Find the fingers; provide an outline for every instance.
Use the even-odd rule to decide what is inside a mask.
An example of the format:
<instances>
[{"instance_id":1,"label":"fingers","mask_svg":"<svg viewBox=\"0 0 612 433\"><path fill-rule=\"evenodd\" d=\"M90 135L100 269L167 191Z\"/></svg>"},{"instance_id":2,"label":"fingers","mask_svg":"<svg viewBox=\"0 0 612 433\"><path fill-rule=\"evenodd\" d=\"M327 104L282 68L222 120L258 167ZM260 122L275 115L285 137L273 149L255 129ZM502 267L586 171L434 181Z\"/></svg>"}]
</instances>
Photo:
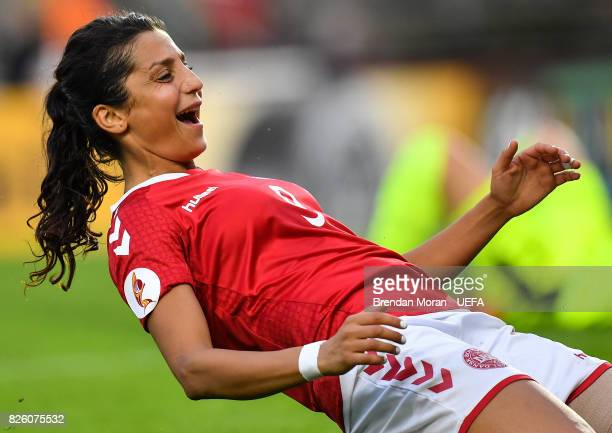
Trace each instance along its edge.
<instances>
[{"instance_id":1,"label":"fingers","mask_svg":"<svg viewBox=\"0 0 612 433\"><path fill-rule=\"evenodd\" d=\"M399 354L401 350L398 346L406 343L406 337L396 329L403 329L407 328L407 323L398 317L386 313L373 311L365 311L347 317L343 324L335 335L321 345L318 357L318 363L321 373L328 375L343 374L356 365L381 364L386 361L385 354Z\"/></svg>"},{"instance_id":2,"label":"fingers","mask_svg":"<svg viewBox=\"0 0 612 433\"><path fill-rule=\"evenodd\" d=\"M407 324L399 318L390 314L385 313L381 312L371 312L365 311L348 317L346 320L347 323L356 323L360 325L388 325L396 328L403 329L407 328Z\"/></svg>"},{"instance_id":3,"label":"fingers","mask_svg":"<svg viewBox=\"0 0 612 433\"><path fill-rule=\"evenodd\" d=\"M553 174L564 170L564 163L563 163L559 160L554 160L556 161L548 162L551 170Z\"/></svg>"},{"instance_id":4,"label":"fingers","mask_svg":"<svg viewBox=\"0 0 612 433\"><path fill-rule=\"evenodd\" d=\"M370 338L368 339L363 339L355 340L353 344L352 351L362 353L371 351L388 353L393 354L400 354L400 347L387 342L382 341L375 339Z\"/></svg>"},{"instance_id":5,"label":"fingers","mask_svg":"<svg viewBox=\"0 0 612 433\"><path fill-rule=\"evenodd\" d=\"M567 182L570 181L574 181L579 179L580 177L580 173L573 171L567 170L569 171L564 171L557 173L554 175L555 179L555 182L557 186Z\"/></svg>"},{"instance_id":6,"label":"fingers","mask_svg":"<svg viewBox=\"0 0 612 433\"><path fill-rule=\"evenodd\" d=\"M406 323L397 317L389 314L378 312L363 312L354 315L347 318L345 332L350 341L349 346L352 353L377 352L397 354L401 351L397 344L401 345L406 343L406 337L392 328L403 329L407 327Z\"/></svg>"},{"instance_id":7,"label":"fingers","mask_svg":"<svg viewBox=\"0 0 612 433\"><path fill-rule=\"evenodd\" d=\"M507 147L503 150L495 163L493 167L493 172L500 172L504 171L509 167L518 148L518 143L516 140L512 140Z\"/></svg>"},{"instance_id":8,"label":"fingers","mask_svg":"<svg viewBox=\"0 0 612 433\"><path fill-rule=\"evenodd\" d=\"M581 167L581 162L570 155L565 149L552 145L544 143L537 143L529 147L519 154L519 158L523 161L527 163L527 166L536 166L541 161L546 162L555 178L556 186L569 181L577 180L581 177L577 172L567 172L567 170L573 170Z\"/></svg>"},{"instance_id":9,"label":"fingers","mask_svg":"<svg viewBox=\"0 0 612 433\"><path fill-rule=\"evenodd\" d=\"M560 153L567 153L565 150L549 144L539 142L525 149L521 154L530 157L543 160L549 162L555 160L559 158Z\"/></svg>"},{"instance_id":10,"label":"fingers","mask_svg":"<svg viewBox=\"0 0 612 433\"><path fill-rule=\"evenodd\" d=\"M582 163L578 160L574 159L569 153L565 152L561 158L560 156L560 161L562 164L562 168L563 170L580 168L581 164Z\"/></svg>"},{"instance_id":11,"label":"fingers","mask_svg":"<svg viewBox=\"0 0 612 433\"><path fill-rule=\"evenodd\" d=\"M375 352L370 352L368 353L357 353L353 355L352 361L354 365L378 365L386 363L386 358L380 355Z\"/></svg>"},{"instance_id":12,"label":"fingers","mask_svg":"<svg viewBox=\"0 0 612 433\"><path fill-rule=\"evenodd\" d=\"M544 143L538 143L525 149L519 156L523 161L534 161L530 164L533 165L540 160L549 163L551 170L555 173L568 169L577 169L581 165L580 161L573 159L568 152L559 147ZM506 148L501 153L493 168L493 172L503 172L509 168L518 149L518 141L512 140Z\"/></svg>"},{"instance_id":13,"label":"fingers","mask_svg":"<svg viewBox=\"0 0 612 433\"><path fill-rule=\"evenodd\" d=\"M548 163L554 173L569 169L576 169L581 166L581 162L571 157L571 155L564 149L560 147L544 143L536 143L536 144L527 148L520 154L534 159L538 159Z\"/></svg>"},{"instance_id":14,"label":"fingers","mask_svg":"<svg viewBox=\"0 0 612 433\"><path fill-rule=\"evenodd\" d=\"M581 163L580 161L570 157L570 161L562 164L564 170L571 169L576 169L581 167Z\"/></svg>"},{"instance_id":15,"label":"fingers","mask_svg":"<svg viewBox=\"0 0 612 433\"><path fill-rule=\"evenodd\" d=\"M401 344L405 344L405 337L400 333L384 327L379 325L368 325L366 326L359 326L355 331L354 336L360 338L379 338L391 341Z\"/></svg>"},{"instance_id":16,"label":"fingers","mask_svg":"<svg viewBox=\"0 0 612 433\"><path fill-rule=\"evenodd\" d=\"M554 146L558 151L556 157L549 157L545 159L548 162L553 173L557 173L565 170L572 169L576 169L581 166L581 162L571 157L569 153L563 149Z\"/></svg>"}]
</instances>

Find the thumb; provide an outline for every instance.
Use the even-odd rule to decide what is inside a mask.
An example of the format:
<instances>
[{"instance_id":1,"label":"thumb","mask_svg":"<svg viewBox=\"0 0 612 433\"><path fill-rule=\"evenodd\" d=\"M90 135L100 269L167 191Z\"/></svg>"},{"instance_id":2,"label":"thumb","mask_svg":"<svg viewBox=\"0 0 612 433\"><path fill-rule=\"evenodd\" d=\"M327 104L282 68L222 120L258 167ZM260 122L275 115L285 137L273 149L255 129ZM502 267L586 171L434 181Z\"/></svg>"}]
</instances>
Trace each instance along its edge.
<instances>
[{"instance_id":1,"label":"thumb","mask_svg":"<svg viewBox=\"0 0 612 433\"><path fill-rule=\"evenodd\" d=\"M518 149L518 143L516 140L512 140L507 147L503 150L495 163L493 167L493 172L502 172L506 170L510 165L516 152Z\"/></svg>"}]
</instances>

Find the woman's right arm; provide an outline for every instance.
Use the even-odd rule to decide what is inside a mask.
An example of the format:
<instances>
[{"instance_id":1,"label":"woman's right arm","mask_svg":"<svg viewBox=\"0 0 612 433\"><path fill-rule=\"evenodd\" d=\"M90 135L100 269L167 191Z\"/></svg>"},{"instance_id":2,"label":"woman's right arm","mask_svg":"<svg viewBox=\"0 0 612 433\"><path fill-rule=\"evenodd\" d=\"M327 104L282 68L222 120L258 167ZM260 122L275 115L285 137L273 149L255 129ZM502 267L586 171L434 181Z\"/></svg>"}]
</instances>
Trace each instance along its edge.
<instances>
[{"instance_id":1,"label":"woman's right arm","mask_svg":"<svg viewBox=\"0 0 612 433\"><path fill-rule=\"evenodd\" d=\"M264 397L306 382L299 371L298 362L301 346L281 350L264 352L227 350L213 348L206 319L190 285L182 284L175 287L161 299L148 320L148 328L171 370L190 399L222 398L243 400ZM372 352L396 353L396 345L378 340L380 338L402 344L402 334L381 325L386 325L401 329L402 324L399 318L382 312L363 312L348 317L337 333L321 345L318 357L318 369L325 375L338 375L346 372L356 365L383 364L386 358Z\"/></svg>"}]
</instances>

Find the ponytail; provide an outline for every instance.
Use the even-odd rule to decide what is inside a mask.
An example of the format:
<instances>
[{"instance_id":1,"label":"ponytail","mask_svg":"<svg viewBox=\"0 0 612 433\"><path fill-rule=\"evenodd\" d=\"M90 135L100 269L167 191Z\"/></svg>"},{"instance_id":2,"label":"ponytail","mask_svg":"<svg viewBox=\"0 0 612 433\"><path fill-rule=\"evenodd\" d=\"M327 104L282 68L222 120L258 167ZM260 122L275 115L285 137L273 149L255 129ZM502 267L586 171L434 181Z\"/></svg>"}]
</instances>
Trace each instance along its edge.
<instances>
[{"instance_id":1,"label":"ponytail","mask_svg":"<svg viewBox=\"0 0 612 433\"><path fill-rule=\"evenodd\" d=\"M32 228L31 221L41 216L35 231L35 237L43 252L35 255L38 261L46 260L45 268L31 272L29 285L39 285L59 261L59 273L50 277L50 282L57 285L67 273L67 282L59 284L65 292L70 288L75 272L75 250L81 248L83 253L97 250L100 233L91 230L88 224L94 221L97 211L108 188L107 180L116 181L121 180L103 172L97 165L100 160L89 143L79 118L60 84L56 83L49 92L45 101L47 114L53 124L46 140L47 173L41 185L41 192L37 202L39 212L28 219L28 225Z\"/></svg>"},{"instance_id":2,"label":"ponytail","mask_svg":"<svg viewBox=\"0 0 612 433\"><path fill-rule=\"evenodd\" d=\"M32 252L36 258L29 263L44 262L44 268L30 272L27 287L41 284L59 263L59 271L48 278L52 284L59 284L64 291L68 291L72 283L76 267L75 254L97 250L101 233L92 231L90 227L108 189L108 181L115 182L122 181L121 176L112 176L99 167L119 159L119 148L115 140L98 127L90 114L97 103L121 107L129 98L123 83L133 68L130 56L129 44L139 33L156 29L166 30L160 19L132 12L97 19L78 30L70 37L62 58L55 72L56 81L45 98L45 120L51 120L51 128L45 139L47 171L41 185L41 191L37 201L39 211L27 220L28 226L35 229L35 239L42 250L40 254ZM30 223L39 218L36 228Z\"/></svg>"}]
</instances>

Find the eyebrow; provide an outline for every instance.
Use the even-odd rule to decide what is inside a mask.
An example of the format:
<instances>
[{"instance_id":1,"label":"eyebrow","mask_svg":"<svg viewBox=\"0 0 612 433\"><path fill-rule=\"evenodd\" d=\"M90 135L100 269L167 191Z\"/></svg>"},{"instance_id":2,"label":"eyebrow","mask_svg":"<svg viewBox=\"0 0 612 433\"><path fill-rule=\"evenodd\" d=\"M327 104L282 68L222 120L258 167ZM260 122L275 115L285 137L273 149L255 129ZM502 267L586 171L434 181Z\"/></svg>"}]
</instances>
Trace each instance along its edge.
<instances>
[{"instance_id":1,"label":"eyebrow","mask_svg":"<svg viewBox=\"0 0 612 433\"><path fill-rule=\"evenodd\" d=\"M149 70L153 68L154 66L158 65L162 65L167 66L173 63L175 59L174 57L169 57L162 60L156 61L151 64L149 68ZM180 51L179 56L179 57L182 62L186 62L185 61L186 58L184 53Z\"/></svg>"}]
</instances>

